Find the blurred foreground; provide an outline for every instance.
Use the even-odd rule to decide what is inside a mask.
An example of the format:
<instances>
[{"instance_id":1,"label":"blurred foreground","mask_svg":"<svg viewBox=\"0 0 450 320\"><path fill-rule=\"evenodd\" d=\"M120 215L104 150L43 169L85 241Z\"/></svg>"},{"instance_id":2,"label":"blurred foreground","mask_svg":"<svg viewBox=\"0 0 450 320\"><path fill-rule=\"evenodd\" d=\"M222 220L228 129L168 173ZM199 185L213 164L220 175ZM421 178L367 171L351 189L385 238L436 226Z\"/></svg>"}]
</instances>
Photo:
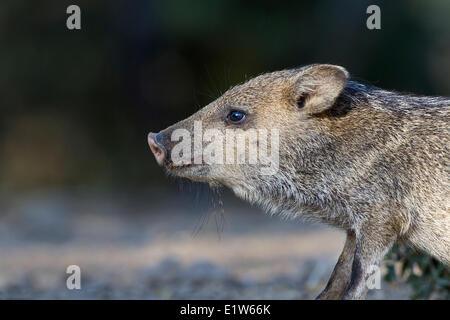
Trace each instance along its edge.
<instances>
[{"instance_id":1,"label":"blurred foreground","mask_svg":"<svg viewBox=\"0 0 450 320\"><path fill-rule=\"evenodd\" d=\"M73 190L33 194L26 197L1 199L3 215L0 224L0 298L39 299L61 298L66 299L312 299L323 289L343 245L344 235L337 231L294 221L283 221L276 217L271 217L238 201L226 192L224 196L224 221L218 213L202 212L186 192L170 194L152 191L137 193L102 192L95 190ZM410 291L402 284L391 285L383 282L381 290L373 290L368 294L370 299L407 299ZM67 290L66 285L66 267L73 264L81 267L81 290Z\"/></svg>"}]
</instances>

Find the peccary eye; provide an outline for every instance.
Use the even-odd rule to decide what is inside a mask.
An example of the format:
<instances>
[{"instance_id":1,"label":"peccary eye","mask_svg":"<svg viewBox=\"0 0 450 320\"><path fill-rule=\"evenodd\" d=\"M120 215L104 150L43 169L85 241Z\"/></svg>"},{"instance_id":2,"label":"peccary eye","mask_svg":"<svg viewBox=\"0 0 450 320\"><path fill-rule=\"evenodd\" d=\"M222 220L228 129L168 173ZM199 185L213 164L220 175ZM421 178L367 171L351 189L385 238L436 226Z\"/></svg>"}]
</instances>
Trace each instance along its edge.
<instances>
[{"instance_id":1,"label":"peccary eye","mask_svg":"<svg viewBox=\"0 0 450 320\"><path fill-rule=\"evenodd\" d=\"M236 123L240 122L244 120L246 116L245 113L244 113L240 111L234 110L229 113L227 117L230 121Z\"/></svg>"}]
</instances>

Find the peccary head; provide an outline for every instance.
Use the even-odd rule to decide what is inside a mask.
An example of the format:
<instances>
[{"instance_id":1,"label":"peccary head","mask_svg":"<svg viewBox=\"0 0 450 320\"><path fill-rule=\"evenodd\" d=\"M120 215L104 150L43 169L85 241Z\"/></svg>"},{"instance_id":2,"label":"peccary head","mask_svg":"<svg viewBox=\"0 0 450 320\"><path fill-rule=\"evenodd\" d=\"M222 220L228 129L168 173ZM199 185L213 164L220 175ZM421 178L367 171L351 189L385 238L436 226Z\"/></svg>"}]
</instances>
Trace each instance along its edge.
<instances>
[{"instance_id":1,"label":"peccary head","mask_svg":"<svg viewBox=\"0 0 450 320\"><path fill-rule=\"evenodd\" d=\"M295 69L264 74L231 88L220 97L188 118L177 123L158 133L149 133L148 140L150 147L159 165L164 166L169 174L209 183L214 186L224 185L230 188L239 196L252 200L266 201L263 194L282 193L288 198L295 184L303 184L306 188L313 183L310 179L316 170L308 154L316 148L325 149L328 126L322 123L326 117L325 113L334 105L347 83L348 73L343 67L324 64L318 64Z\"/></svg>"}]
</instances>

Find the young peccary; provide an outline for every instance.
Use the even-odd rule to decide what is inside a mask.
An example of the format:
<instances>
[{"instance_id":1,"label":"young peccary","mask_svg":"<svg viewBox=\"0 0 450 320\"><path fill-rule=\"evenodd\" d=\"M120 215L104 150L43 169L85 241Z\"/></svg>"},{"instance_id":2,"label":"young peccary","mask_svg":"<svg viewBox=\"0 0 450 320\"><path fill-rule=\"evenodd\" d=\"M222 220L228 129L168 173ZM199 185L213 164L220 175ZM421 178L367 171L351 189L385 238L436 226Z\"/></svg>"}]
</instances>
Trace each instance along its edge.
<instances>
[{"instance_id":1,"label":"young peccary","mask_svg":"<svg viewBox=\"0 0 450 320\"><path fill-rule=\"evenodd\" d=\"M264 74L232 88L219 98L188 118L156 134L150 132L148 140L157 162L173 175L229 187L239 196L272 212L278 212L295 217L300 216L316 220L345 230L347 237L343 250L326 287L318 299L363 299L368 289L366 283L373 266L377 266L395 241L403 241L429 253L449 265L450 261L449 115L450 99L442 97L424 97L390 92L349 80L349 73L341 66L317 64L295 69ZM205 141L195 137L200 125L204 128L214 128L216 132L228 137L232 128L244 131L265 129L278 134L279 143L271 145L270 151L277 151L275 173L261 173L262 161L250 163L239 161L211 161L220 148L206 156ZM222 149L231 159L240 146L248 153L265 142L248 139ZM186 137L186 132L194 134L194 140L188 139L188 149L180 147L176 142ZM174 156L185 155L184 161L174 161Z\"/></svg>"}]
</instances>

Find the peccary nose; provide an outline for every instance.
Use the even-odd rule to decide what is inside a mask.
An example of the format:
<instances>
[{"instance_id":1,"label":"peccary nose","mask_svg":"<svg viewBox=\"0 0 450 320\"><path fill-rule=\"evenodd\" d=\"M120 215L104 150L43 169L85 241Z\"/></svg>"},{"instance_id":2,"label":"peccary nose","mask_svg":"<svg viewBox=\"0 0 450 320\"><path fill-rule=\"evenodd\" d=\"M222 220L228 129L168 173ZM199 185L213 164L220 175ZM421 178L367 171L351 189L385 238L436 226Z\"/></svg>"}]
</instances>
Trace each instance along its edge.
<instances>
[{"instance_id":1,"label":"peccary nose","mask_svg":"<svg viewBox=\"0 0 450 320\"><path fill-rule=\"evenodd\" d=\"M166 151L164 147L161 143L161 134L149 133L148 138L148 142L152 152L153 153L156 160L159 165L162 165L166 156Z\"/></svg>"}]
</instances>

